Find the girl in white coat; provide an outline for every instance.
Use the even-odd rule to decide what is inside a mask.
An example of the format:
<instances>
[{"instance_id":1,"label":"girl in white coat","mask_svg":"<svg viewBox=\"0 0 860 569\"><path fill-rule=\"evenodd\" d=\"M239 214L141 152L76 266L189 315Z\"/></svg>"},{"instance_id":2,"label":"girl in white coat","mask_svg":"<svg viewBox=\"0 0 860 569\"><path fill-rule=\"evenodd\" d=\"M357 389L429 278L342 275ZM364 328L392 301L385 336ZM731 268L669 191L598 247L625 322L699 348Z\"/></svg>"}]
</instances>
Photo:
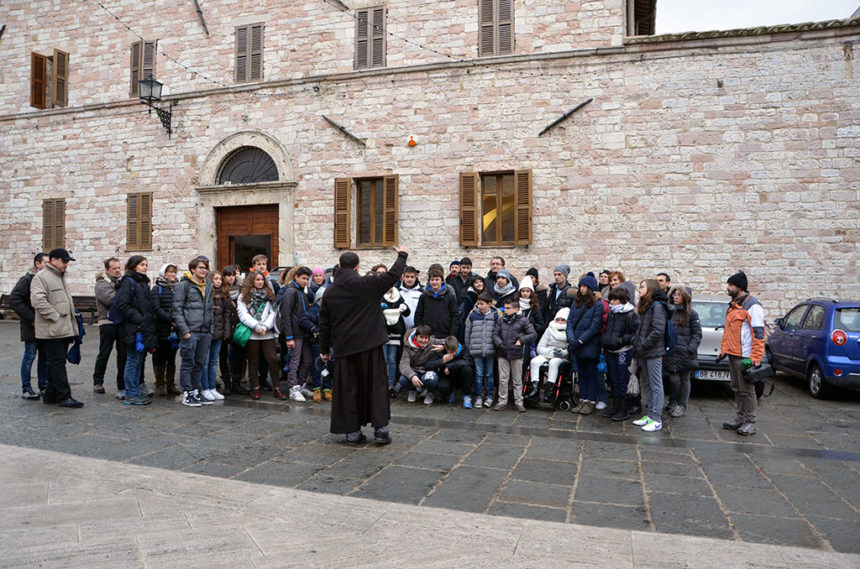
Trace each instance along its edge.
<instances>
[{"instance_id":1,"label":"girl in white coat","mask_svg":"<svg viewBox=\"0 0 860 569\"><path fill-rule=\"evenodd\" d=\"M249 377L252 384L252 399L256 400L260 398L258 361L261 351L267 363L274 388L273 395L276 399L283 400L287 399L278 386L280 373L276 351L276 337L274 326L277 311L274 307L275 296L270 287L266 285L265 276L261 273L251 273L245 281L237 302L237 311L240 322L252 329L252 334L246 346Z\"/></svg>"},{"instance_id":2,"label":"girl in white coat","mask_svg":"<svg viewBox=\"0 0 860 569\"><path fill-rule=\"evenodd\" d=\"M548 326L537 346L536 351L537 355L530 361L530 380L532 389L537 392L537 384L541 366L545 363L549 362L549 367L545 386L555 386L561 365L570 363L566 333L567 320L570 309L565 306L557 312L554 319Z\"/></svg>"}]
</instances>

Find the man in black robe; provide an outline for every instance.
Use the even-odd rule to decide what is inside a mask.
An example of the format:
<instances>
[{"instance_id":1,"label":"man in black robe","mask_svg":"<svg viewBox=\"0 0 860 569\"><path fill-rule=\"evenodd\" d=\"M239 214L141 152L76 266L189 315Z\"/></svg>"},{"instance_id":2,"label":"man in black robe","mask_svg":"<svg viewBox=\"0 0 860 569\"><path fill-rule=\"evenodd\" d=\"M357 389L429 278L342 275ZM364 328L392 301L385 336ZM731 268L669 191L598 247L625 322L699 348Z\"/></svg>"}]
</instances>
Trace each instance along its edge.
<instances>
[{"instance_id":1,"label":"man in black robe","mask_svg":"<svg viewBox=\"0 0 860 569\"><path fill-rule=\"evenodd\" d=\"M327 361L330 356L334 359L333 395L330 432L337 434L346 434L346 444L356 445L367 441L361 430L362 426L370 422L374 429L375 443L389 444L391 439L388 429L390 418L390 403L388 389L388 370L381 347L389 340L381 305L382 296L398 282L406 265L408 248L394 247L398 255L396 261L387 272L360 276L358 268L359 256L351 251L340 255L340 267L323 296L321 305L319 337L322 361Z\"/></svg>"}]
</instances>

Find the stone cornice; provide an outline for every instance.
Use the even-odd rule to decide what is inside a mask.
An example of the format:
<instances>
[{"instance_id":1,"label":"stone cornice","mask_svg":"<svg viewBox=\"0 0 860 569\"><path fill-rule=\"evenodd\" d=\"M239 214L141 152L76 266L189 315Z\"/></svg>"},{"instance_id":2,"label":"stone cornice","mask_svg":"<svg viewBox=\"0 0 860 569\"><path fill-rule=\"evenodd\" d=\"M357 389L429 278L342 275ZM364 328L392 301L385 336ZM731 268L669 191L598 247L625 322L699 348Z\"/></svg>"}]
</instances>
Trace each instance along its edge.
<instances>
[{"instance_id":1,"label":"stone cornice","mask_svg":"<svg viewBox=\"0 0 860 569\"><path fill-rule=\"evenodd\" d=\"M278 181L273 182L263 182L251 184L228 184L209 186L195 186L194 190L201 194L212 196L216 196L220 194L234 194L244 192L252 192L257 193L267 191L272 192L295 189L299 183L292 181L288 182Z\"/></svg>"}]
</instances>

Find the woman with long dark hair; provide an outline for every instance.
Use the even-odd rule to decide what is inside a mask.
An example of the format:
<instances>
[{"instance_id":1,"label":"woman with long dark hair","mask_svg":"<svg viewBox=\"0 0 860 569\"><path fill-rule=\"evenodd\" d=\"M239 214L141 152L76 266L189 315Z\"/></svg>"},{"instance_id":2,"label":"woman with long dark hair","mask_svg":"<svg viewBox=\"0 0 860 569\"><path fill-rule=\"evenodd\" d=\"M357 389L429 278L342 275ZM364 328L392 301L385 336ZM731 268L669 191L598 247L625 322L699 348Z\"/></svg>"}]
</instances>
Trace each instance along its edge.
<instances>
[{"instance_id":1,"label":"woman with long dark hair","mask_svg":"<svg viewBox=\"0 0 860 569\"><path fill-rule=\"evenodd\" d=\"M662 430L662 416L664 396L662 372L662 359L665 354L664 336L668 318L667 296L655 279L647 279L640 283L639 292L640 296L637 309L640 321L633 339L633 346L640 372L639 377L645 379L647 390L647 414L632 423L648 432Z\"/></svg>"},{"instance_id":2,"label":"woman with long dark hair","mask_svg":"<svg viewBox=\"0 0 860 569\"><path fill-rule=\"evenodd\" d=\"M685 415L690 394L692 370L698 365L697 356L698 347L702 339L702 330L699 317L696 311L692 309L692 303L691 295L685 287L676 285L670 289L670 294L672 310L671 321L677 333L675 348L666 357L664 361L672 393L669 400L676 402L669 410L671 417L681 417Z\"/></svg>"},{"instance_id":3,"label":"woman with long dark hair","mask_svg":"<svg viewBox=\"0 0 860 569\"><path fill-rule=\"evenodd\" d=\"M216 270L209 273L207 277L212 284L213 310L213 328L208 361L202 377L202 397L210 401L223 400L224 396L216 390L216 378L222 343L230 337L232 331L231 320L232 305L229 295L229 289L225 292L224 287L225 283L222 272Z\"/></svg>"},{"instance_id":4,"label":"woman with long dark hair","mask_svg":"<svg viewBox=\"0 0 860 569\"><path fill-rule=\"evenodd\" d=\"M261 352L268 366L273 386L273 396L280 400L288 399L280 390L279 374L274 327L277 312L274 307L275 296L271 288L267 286L265 276L259 272L253 272L248 275L242 288L237 307L239 320L251 329L252 333L246 347L249 376L252 384L252 399L256 400L260 399L260 377L258 364Z\"/></svg>"},{"instance_id":5,"label":"woman with long dark hair","mask_svg":"<svg viewBox=\"0 0 860 569\"><path fill-rule=\"evenodd\" d=\"M117 282L117 309L124 319L120 325L120 336L126 347L127 356L124 374L125 392L124 405L147 405L152 401L141 394L140 381L147 351L154 351L158 344L155 328L155 317L149 287L150 280L146 274L148 267L147 259L139 255L133 255L126 261L124 277Z\"/></svg>"},{"instance_id":6,"label":"woman with long dark hair","mask_svg":"<svg viewBox=\"0 0 860 569\"><path fill-rule=\"evenodd\" d=\"M598 286L597 280L592 275L586 275L579 282L568 317L566 332L569 347L568 352L576 361L579 383L579 404L570 411L586 415L593 413L597 399L597 365L599 360L601 345L601 333L603 321L603 304L594 292Z\"/></svg>"}]
</instances>

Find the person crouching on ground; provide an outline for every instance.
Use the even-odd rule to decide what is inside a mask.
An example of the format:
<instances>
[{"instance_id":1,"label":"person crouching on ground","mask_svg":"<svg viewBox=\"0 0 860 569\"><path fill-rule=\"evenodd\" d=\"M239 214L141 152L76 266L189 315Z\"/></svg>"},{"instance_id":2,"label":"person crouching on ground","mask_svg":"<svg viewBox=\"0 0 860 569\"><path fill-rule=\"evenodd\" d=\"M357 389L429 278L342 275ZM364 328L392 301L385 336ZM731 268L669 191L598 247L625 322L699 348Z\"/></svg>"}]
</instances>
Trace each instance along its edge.
<instances>
[{"instance_id":1,"label":"person crouching on ground","mask_svg":"<svg viewBox=\"0 0 860 569\"><path fill-rule=\"evenodd\" d=\"M440 357L435 357L426 363L426 370L436 372L439 378L436 391L445 397L450 394L452 399L458 388L463 388L463 407L467 409L472 408L472 372L473 366L471 358L467 350L460 344L456 336L447 336L444 341L445 354Z\"/></svg>"},{"instance_id":2,"label":"person crouching on ground","mask_svg":"<svg viewBox=\"0 0 860 569\"><path fill-rule=\"evenodd\" d=\"M445 348L439 344L434 345L431 341L432 329L426 325L420 325L405 332L403 343L403 350L399 364L400 378L395 390L399 392L405 388L408 389L407 402L415 402L418 396L423 396L425 405L433 404L434 392L438 382L438 376L435 372L426 370L426 363L436 354Z\"/></svg>"}]
</instances>

